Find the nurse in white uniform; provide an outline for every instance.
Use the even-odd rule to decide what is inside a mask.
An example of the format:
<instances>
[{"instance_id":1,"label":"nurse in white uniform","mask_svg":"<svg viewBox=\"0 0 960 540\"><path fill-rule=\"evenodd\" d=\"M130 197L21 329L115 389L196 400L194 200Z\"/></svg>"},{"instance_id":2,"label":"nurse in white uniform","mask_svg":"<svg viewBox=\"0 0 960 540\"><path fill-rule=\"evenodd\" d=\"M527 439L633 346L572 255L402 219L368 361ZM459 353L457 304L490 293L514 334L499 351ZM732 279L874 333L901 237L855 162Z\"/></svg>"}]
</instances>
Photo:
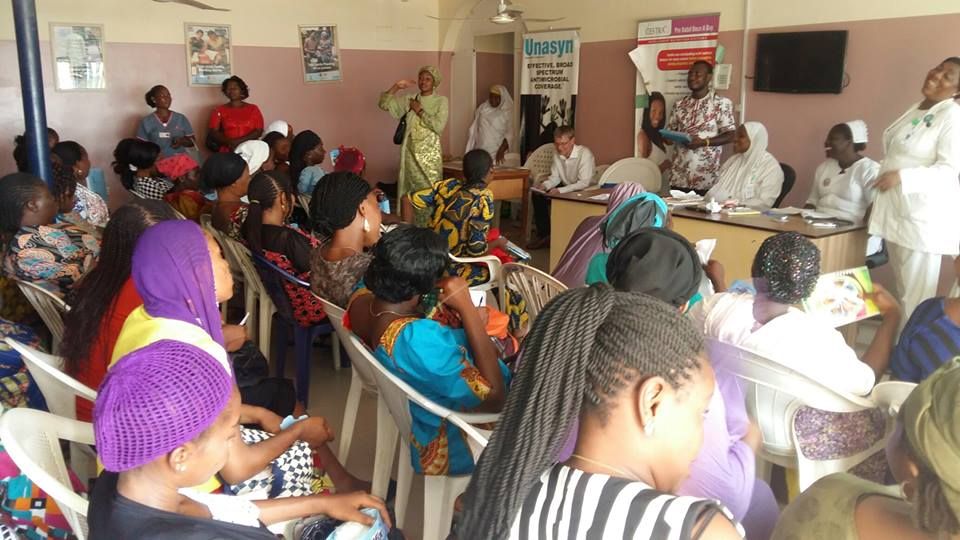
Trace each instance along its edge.
<instances>
[{"instance_id":1,"label":"nurse in white uniform","mask_svg":"<svg viewBox=\"0 0 960 540\"><path fill-rule=\"evenodd\" d=\"M860 154L865 148L868 138L867 126L861 119L833 126L829 131L825 144L827 159L816 168L811 192L805 206L838 218L856 222L863 219L874 197L874 183L880 168L880 164Z\"/></svg>"},{"instance_id":2,"label":"nurse in white uniform","mask_svg":"<svg viewBox=\"0 0 960 540\"><path fill-rule=\"evenodd\" d=\"M510 146L510 141L512 137L513 116L513 102L506 88L502 85L494 85L490 90L488 100L479 106L476 111L474 120L470 128L466 152L479 148L487 151L498 165L502 163L505 155Z\"/></svg>"},{"instance_id":3,"label":"nurse in white uniform","mask_svg":"<svg viewBox=\"0 0 960 540\"><path fill-rule=\"evenodd\" d=\"M922 87L923 100L910 108L885 130L883 137L885 155L876 184L877 192L870 221L869 233L882 237L886 242L903 307L903 321L908 320L914 309L924 300L936 295L943 254L957 256L960 242L960 109L953 99L960 97L960 57L951 57L929 71Z\"/></svg>"}]
</instances>

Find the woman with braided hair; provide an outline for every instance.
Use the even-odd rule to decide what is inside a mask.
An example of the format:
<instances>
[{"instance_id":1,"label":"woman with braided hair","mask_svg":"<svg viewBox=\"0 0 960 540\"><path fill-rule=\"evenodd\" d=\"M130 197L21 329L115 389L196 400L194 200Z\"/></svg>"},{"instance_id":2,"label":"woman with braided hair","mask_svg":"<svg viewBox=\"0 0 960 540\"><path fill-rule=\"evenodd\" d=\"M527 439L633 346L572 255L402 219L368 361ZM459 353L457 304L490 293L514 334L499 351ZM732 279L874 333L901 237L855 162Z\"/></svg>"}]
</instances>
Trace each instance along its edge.
<instances>
[{"instance_id":1,"label":"woman with braided hair","mask_svg":"<svg viewBox=\"0 0 960 540\"><path fill-rule=\"evenodd\" d=\"M880 540L930 540L960 537L960 469L957 465L957 457L960 453L960 416L956 412L960 406L960 358L945 364L917 386L900 407L896 427L886 446L886 459L898 485L888 486L869 482L845 473L837 473L818 480L786 508L773 534L773 540L818 540L826 538L841 540L873 539Z\"/></svg>"},{"instance_id":2,"label":"woman with braided hair","mask_svg":"<svg viewBox=\"0 0 960 540\"><path fill-rule=\"evenodd\" d=\"M323 239L321 246L313 251L311 262L311 289L316 295L339 306L346 306L352 291L367 269L373 256L368 250L380 239L381 213L378 206L378 191L371 188L365 179L350 172L339 172L326 175L316 184L310 203L310 217L316 234Z\"/></svg>"},{"instance_id":3,"label":"woman with braided hair","mask_svg":"<svg viewBox=\"0 0 960 540\"><path fill-rule=\"evenodd\" d=\"M671 495L686 475L702 441L703 418L715 384L712 370L704 355L702 337L676 309L648 295L615 291L604 284L567 291L552 301L539 316L525 342L524 359L494 433L479 461L464 498L464 512L455 531L460 540L516 538L692 538L723 539L743 537L726 510L714 501ZM563 463L554 460L575 420L579 420L576 451Z\"/></svg>"}]
</instances>

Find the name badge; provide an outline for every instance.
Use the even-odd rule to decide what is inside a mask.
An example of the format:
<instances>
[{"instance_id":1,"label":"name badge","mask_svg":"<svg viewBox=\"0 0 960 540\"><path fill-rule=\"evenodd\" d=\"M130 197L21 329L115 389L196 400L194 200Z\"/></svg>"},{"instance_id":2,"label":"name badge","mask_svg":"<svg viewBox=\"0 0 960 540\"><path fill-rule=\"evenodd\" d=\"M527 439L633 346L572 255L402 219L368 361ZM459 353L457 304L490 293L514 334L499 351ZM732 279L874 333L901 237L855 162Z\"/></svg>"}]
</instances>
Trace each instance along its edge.
<instances>
[{"instance_id":1,"label":"name badge","mask_svg":"<svg viewBox=\"0 0 960 540\"><path fill-rule=\"evenodd\" d=\"M171 133L169 132L159 132L158 135L160 139L167 139L171 138Z\"/></svg>"}]
</instances>

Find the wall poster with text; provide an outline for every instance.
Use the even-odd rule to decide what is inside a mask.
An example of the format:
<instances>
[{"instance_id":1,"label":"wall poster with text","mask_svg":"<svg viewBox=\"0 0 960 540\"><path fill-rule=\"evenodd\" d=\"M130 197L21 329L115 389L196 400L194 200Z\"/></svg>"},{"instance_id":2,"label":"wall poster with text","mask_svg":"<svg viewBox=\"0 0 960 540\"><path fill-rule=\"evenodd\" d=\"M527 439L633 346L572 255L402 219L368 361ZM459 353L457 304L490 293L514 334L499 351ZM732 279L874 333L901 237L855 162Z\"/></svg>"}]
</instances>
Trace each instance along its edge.
<instances>
[{"instance_id":1,"label":"wall poster with text","mask_svg":"<svg viewBox=\"0 0 960 540\"><path fill-rule=\"evenodd\" d=\"M200 23L185 23L185 43L187 55L188 75L188 81L191 86L219 86L223 81L231 76L233 67L231 27L228 25Z\"/></svg>"},{"instance_id":2,"label":"wall poster with text","mask_svg":"<svg viewBox=\"0 0 960 540\"><path fill-rule=\"evenodd\" d=\"M299 33L302 61L305 82L342 81L342 74L340 51L338 44L338 28L334 25L300 25Z\"/></svg>"},{"instance_id":3,"label":"wall poster with text","mask_svg":"<svg viewBox=\"0 0 960 540\"><path fill-rule=\"evenodd\" d=\"M520 152L523 158L543 144L552 143L554 131L561 126L573 126L575 121L576 101L578 90L580 39L578 30L563 30L523 34L523 41L520 93L521 121L521 132Z\"/></svg>"}]
</instances>

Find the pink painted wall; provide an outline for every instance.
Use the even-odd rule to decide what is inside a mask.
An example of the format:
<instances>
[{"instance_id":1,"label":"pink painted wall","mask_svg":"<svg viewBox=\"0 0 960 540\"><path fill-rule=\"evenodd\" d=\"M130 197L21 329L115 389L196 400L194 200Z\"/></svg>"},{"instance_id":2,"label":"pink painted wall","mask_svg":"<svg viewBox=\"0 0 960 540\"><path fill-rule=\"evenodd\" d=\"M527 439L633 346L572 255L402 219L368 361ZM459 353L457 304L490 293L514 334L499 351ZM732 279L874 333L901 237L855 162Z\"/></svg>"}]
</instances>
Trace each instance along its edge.
<instances>
[{"instance_id":1,"label":"pink painted wall","mask_svg":"<svg viewBox=\"0 0 960 540\"><path fill-rule=\"evenodd\" d=\"M503 84L511 93L514 86L514 54L476 52L476 102L477 106L488 99L490 88L496 84Z\"/></svg>"},{"instance_id":2,"label":"pink painted wall","mask_svg":"<svg viewBox=\"0 0 960 540\"><path fill-rule=\"evenodd\" d=\"M342 144L360 147L368 157L368 177L377 180L394 179L398 168L399 148L391 143L396 121L377 108L379 93L400 78L415 78L419 66L438 63L442 73L450 73L450 53L355 50L343 50L344 79L341 83L303 84L299 50L292 48L236 47L237 73L250 85L250 101L261 108L267 122L281 118L292 122L296 130L313 129L322 137L328 150ZM103 92L64 93L55 91L49 64L49 49L44 41L42 51L48 124L59 131L62 140L76 140L87 148L95 165L104 168L110 184L111 206L115 207L126 200L126 194L110 169L113 148L120 139L134 135L139 118L150 112L143 99L144 92L155 84L162 83L169 87L174 99L173 108L187 115L197 132L204 134L209 111L223 100L218 88L188 86L183 45L107 43L107 90ZM13 137L23 131L22 105L14 41L1 41L0 46L0 65L10 68L0 71L0 173L13 172L15 168L11 155ZM446 94L448 86L441 85L440 94ZM448 146L448 137L445 133L444 146Z\"/></svg>"}]
</instances>

